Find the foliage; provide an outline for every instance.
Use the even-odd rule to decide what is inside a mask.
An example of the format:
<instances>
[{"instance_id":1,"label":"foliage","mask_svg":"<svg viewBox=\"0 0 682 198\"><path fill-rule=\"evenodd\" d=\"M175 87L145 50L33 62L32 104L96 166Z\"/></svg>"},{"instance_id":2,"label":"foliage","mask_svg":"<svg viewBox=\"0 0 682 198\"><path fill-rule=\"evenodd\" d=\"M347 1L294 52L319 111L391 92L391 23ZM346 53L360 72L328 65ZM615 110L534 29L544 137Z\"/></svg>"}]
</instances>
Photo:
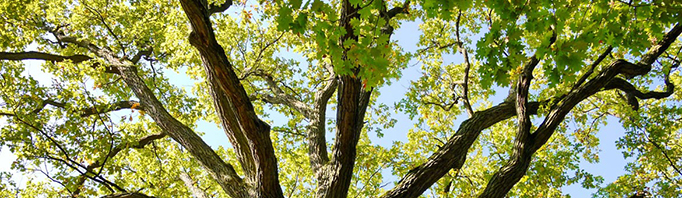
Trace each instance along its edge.
<instances>
[{"instance_id":1,"label":"foliage","mask_svg":"<svg viewBox=\"0 0 682 198\"><path fill-rule=\"evenodd\" d=\"M655 197L678 197L682 192L682 121L682 92L674 88L682 83L679 67L682 46L679 37L682 3L672 0L650 1L513 1L487 0L465 1L315 0L265 1L181 0L87 0L83 1L13 0L0 2L0 117L7 121L0 131L0 144L18 157L11 169L40 177L17 185L9 173L0 173L0 197L116 196L130 191L158 197L312 197L426 197L568 197L563 187L574 184L597 190L596 197L623 197L644 191ZM627 131L617 142L625 158L631 160L622 176L611 184L580 166L580 161L599 163L599 133L608 116L616 117ZM397 122L394 112L408 115L415 127L395 129L407 134L407 140L382 145L372 141L382 138ZM224 135L217 131L200 131L203 124L217 125L228 136L230 147L211 147L193 138L197 134ZM396 104L386 104L378 97L394 88L390 82L413 79ZM417 46L402 46L396 35L403 30L417 40ZM45 60L38 75L29 72L28 59ZM419 23L419 30L400 28L403 23ZM422 74L405 73L411 65L418 65Z\"/></svg>"}]
</instances>

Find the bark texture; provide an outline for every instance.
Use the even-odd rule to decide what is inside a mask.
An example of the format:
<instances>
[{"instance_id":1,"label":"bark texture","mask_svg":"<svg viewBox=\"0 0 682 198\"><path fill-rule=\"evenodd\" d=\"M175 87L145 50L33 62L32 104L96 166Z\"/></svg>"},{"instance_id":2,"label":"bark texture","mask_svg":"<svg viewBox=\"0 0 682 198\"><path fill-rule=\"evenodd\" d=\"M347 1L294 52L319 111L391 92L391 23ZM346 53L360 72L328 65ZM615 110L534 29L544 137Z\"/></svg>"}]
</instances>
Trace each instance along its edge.
<instances>
[{"instance_id":1,"label":"bark texture","mask_svg":"<svg viewBox=\"0 0 682 198\"><path fill-rule=\"evenodd\" d=\"M101 161L96 161L86 167L83 176L106 163L106 159L113 157L125 148L142 148L155 140L169 136L185 148L209 173L229 196L237 198L256 197L284 197L279 183L277 162L270 134L270 126L258 117L249 97L234 70L222 46L218 45L210 18L212 14L224 11L232 5L231 0L219 5L209 4L204 0L181 0L180 2L192 28L189 41L199 52L217 112L225 132L235 149L238 160L244 171L244 179L239 176L232 165L225 162L190 128L171 115L137 73L135 63L152 51L142 50L131 59L120 57L106 47L101 47L87 41L58 32L51 32L59 42L75 45L95 55L61 55L38 52L0 52L0 60L21 60L36 59L56 62L67 61L83 63L94 58L104 59L108 65L93 64L92 67L105 67L105 73L118 74L140 101L124 101L79 109L80 116L89 116L127 108L143 109L164 132L144 137L131 145L118 145ZM626 80L649 73L652 64L678 37L682 31L682 27L677 24L635 64L622 59L613 61L590 79L595 69L607 56L613 48L609 47L599 56L568 93L551 99L529 102L529 88L532 82L534 69L541 60L534 56L525 64L509 100L482 111L474 112L469 104L467 88L470 63L467 52L458 36L458 48L466 60L464 87L464 98L470 118L464 121L457 130L440 149L431 155L426 162L411 169L394 188L385 193L382 197L417 197L441 178L451 169L459 170L463 167L469 150L481 132L495 124L516 116L518 123L512 154L508 162L493 175L480 197L504 197L526 173L533 156L550 138L569 112L582 101L601 91L616 90L625 92L629 103L636 110L639 106L637 100L666 98L672 95L675 87L666 77L666 90L662 92L642 92ZM284 104L301 113L310 121L307 131L308 151L311 167L318 183L316 197L333 198L347 197L354 170L358 143L364 122L364 118L373 90L364 88L358 67L347 73L336 75L332 65L324 65L328 71L331 78L315 94L312 104L307 104L279 89L275 79L265 73L257 74L265 80L274 95L264 95L262 100L274 104ZM353 5L347 0L342 0L339 24L347 33L337 41L341 44L349 40L357 41L361 35L356 35L350 21L358 17L359 5ZM330 159L325 138L325 115L328 102L336 90L337 94L336 131ZM542 123L533 131L530 116L536 114L541 104L550 107ZM207 197L194 183L189 175L183 174L179 176L197 197ZM380 16L388 20L398 14L407 12L408 0L403 7L380 11ZM119 193L104 197L150 197L143 194L118 189ZM64 108L66 104L51 100L43 100L41 104L33 113L38 113L47 105ZM350 49L343 49L342 60L355 64L347 55ZM383 33L391 35L393 28L389 25L381 29ZM82 176L76 185L82 185L87 178Z\"/></svg>"},{"instance_id":2,"label":"bark texture","mask_svg":"<svg viewBox=\"0 0 682 198\"><path fill-rule=\"evenodd\" d=\"M676 39L682 31L682 27L678 23L668 32L660 42L650 48L648 52L642 56L641 61L636 64L620 59L612 62L595 77L582 85L576 85L578 88L572 91L552 105L550 111L541 124L532 134L528 134L527 138L519 139L518 136L514 143L522 145L514 148L514 154L511 160L504 166L492 177L483 193L478 197L504 197L509 191L525 174L530 164L533 154L545 144L554 133L559 124L565 119L565 117L577 104L600 91L610 88L614 88L614 86L606 87L613 82L628 83L621 80L616 80L618 74L631 78L646 74L651 70L651 65Z\"/></svg>"},{"instance_id":3,"label":"bark texture","mask_svg":"<svg viewBox=\"0 0 682 198\"><path fill-rule=\"evenodd\" d=\"M251 102L225 53L223 47L218 44L209 18L212 13L202 0L182 0L181 5L190 22L192 29L189 38L190 44L198 50L211 87L213 96L216 100L216 104L224 125L227 133L235 148L239 149L241 163L246 165L247 180L255 189L249 188L249 197L283 197L278 177L277 161L270 137L270 126L258 118ZM250 170L252 163L256 170ZM225 4L231 4L230 0Z\"/></svg>"},{"instance_id":4,"label":"bark texture","mask_svg":"<svg viewBox=\"0 0 682 198\"><path fill-rule=\"evenodd\" d=\"M513 186L525 173L534 153L545 144L571 109L581 101L601 91L629 86L615 86L616 83L625 84L618 80L614 81L619 74L630 78L648 73L651 68L651 64L672 44L682 31L682 27L677 23L664 37L660 42L650 48L648 52L644 54L638 64L630 63L624 60L616 60L604 69L597 76L583 84L576 85L577 89L550 101L559 101L550 104L542 102L552 106L550 112L539 127L532 134L526 134L527 138L522 137L519 141L525 145L515 146L514 155L519 155L512 159L495 174L480 197L504 197ZM473 116L462 123L457 131L442 148L437 151L424 163L410 170L395 187L381 197L417 197L445 174L451 168L460 169L464 163L469 149L482 130L511 117L515 114L516 105L506 102L483 111L475 112ZM537 114L538 102L529 102L525 108L526 115ZM655 98L653 95L662 96L653 92L639 99ZM673 89L670 84L669 89Z\"/></svg>"},{"instance_id":5,"label":"bark texture","mask_svg":"<svg viewBox=\"0 0 682 198\"><path fill-rule=\"evenodd\" d=\"M226 193L232 197L250 197L249 192L243 180L237 174L232 165L224 162L196 133L169 114L162 104L140 77L136 73L137 69L133 66L131 61L117 57L116 54L110 51L106 48L101 48L87 41L67 36L59 32L52 32L58 40L75 45L88 50L108 62L110 68L114 68L117 74L119 74L128 87L129 87L144 106L146 111L159 127L168 133L168 135L184 147L193 156L198 160L200 164L204 167L223 189Z\"/></svg>"}]
</instances>

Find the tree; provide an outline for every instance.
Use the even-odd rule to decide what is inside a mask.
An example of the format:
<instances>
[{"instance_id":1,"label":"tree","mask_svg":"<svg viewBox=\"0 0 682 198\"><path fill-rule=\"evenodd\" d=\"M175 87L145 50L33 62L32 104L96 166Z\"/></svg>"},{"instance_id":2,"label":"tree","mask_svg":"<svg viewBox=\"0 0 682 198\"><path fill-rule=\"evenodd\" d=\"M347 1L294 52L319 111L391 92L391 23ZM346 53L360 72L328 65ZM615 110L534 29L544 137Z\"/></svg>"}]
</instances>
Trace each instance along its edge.
<instances>
[{"instance_id":1,"label":"tree","mask_svg":"<svg viewBox=\"0 0 682 198\"><path fill-rule=\"evenodd\" d=\"M665 197L680 196L682 176L680 172L682 93L673 88L682 81L679 74L682 3L674 1L459 1L309 0L244 2L190 0L170 1L85 1L13 0L0 3L2 23L0 48L2 93L0 116L6 117L8 125L2 128L0 142L19 158L12 165L16 170L43 174L52 184L30 180L23 189L12 189L13 183L3 183L3 194L25 197L42 196L170 197L183 196L208 197L417 197L425 193L441 196L486 197L524 196L563 197L560 187L579 182L586 188L599 188L597 195L612 197L640 196L644 192ZM628 131L619 141L626 157L635 157L624 176L605 187L600 187L602 180L577 166L579 161L598 162L596 132L607 116L616 116ZM380 136L397 121L389 116L390 107L377 101L380 88L401 77L410 60L418 60L424 74L412 83L403 99L393 107L409 115L418 124L408 132L408 142L396 142L390 148L371 143L369 134ZM204 142L196 128L202 120L220 125L232 147L214 149ZM419 21L421 34L417 46L401 46L392 36L403 22ZM51 83L22 73L28 59L45 60L41 68L52 78ZM197 81L189 90L174 84L170 76L178 71ZM399 179L392 188L384 189L381 171L389 168ZM286 124L273 127L268 115L276 112L287 117ZM507 99L493 103L495 91L509 88ZM447 64L452 54L463 57L461 63ZM460 113L469 117L459 124L454 121ZM332 120L326 116L328 110L337 112ZM334 131L333 141L328 141L328 131ZM420 48L414 52L405 51L404 47Z\"/></svg>"}]
</instances>

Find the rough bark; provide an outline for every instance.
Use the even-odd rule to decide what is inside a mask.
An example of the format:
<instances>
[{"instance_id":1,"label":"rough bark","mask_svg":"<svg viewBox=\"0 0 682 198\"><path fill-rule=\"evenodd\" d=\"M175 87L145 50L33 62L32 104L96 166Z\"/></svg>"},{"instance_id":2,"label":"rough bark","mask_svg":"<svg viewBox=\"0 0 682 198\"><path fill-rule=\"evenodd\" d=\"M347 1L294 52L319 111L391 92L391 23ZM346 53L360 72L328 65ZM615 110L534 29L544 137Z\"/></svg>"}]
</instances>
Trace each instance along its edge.
<instances>
[{"instance_id":1,"label":"rough bark","mask_svg":"<svg viewBox=\"0 0 682 198\"><path fill-rule=\"evenodd\" d=\"M531 125L530 114L527 107L529 90L532 78L532 74L535 67L539 62L539 61L534 55L526 66L525 65L517 83L515 100L518 126L516 136L514 142L514 149L509 162L512 166L502 168L491 178L490 183L494 183L509 177L516 179L505 180L504 182L500 182L490 194L486 194L486 189L480 197L496 197L501 195L503 197L525 173L517 170L518 169L527 169L530 164L531 155L527 154L528 148L531 144L530 139L531 133Z\"/></svg>"},{"instance_id":2,"label":"rough bark","mask_svg":"<svg viewBox=\"0 0 682 198\"><path fill-rule=\"evenodd\" d=\"M308 151L311 167L315 176L318 181L322 181L324 172L321 168L328 163L329 159L326 142L326 117L325 119L327 104L337 87L338 82L336 78L333 78L320 90L316 94L313 109L314 113L312 113L310 118L311 122L308 128L307 134L308 147Z\"/></svg>"},{"instance_id":3,"label":"rough bark","mask_svg":"<svg viewBox=\"0 0 682 198\"><path fill-rule=\"evenodd\" d=\"M270 137L270 126L263 121L259 119L255 112L252 104L237 76L234 72L232 66L227 57L223 48L218 43L209 17L211 13L207 9L204 5L201 0L182 0L181 3L183 9L190 22L192 29L189 38L190 44L198 50L202 60L205 71L212 88L216 95L225 94L230 107L234 109L236 120L232 119L221 120L231 126L238 126L248 141L248 145L240 145L241 148L250 148L251 153L256 169L254 178L250 180L255 189L250 189L250 197L283 197L282 191L279 183L278 174L277 161Z\"/></svg>"},{"instance_id":4,"label":"rough bark","mask_svg":"<svg viewBox=\"0 0 682 198\"><path fill-rule=\"evenodd\" d=\"M210 93L213 99L216 111L224 131L230 142L233 146L237 159L242 167L246 180L250 183L255 183L256 167L251 149L248 142L249 142L243 131L238 124L236 109L230 104L229 99L220 89L214 87L214 83L209 83L210 89Z\"/></svg>"},{"instance_id":5,"label":"rough bark","mask_svg":"<svg viewBox=\"0 0 682 198\"><path fill-rule=\"evenodd\" d=\"M607 87L614 79L622 84L623 81L617 79L616 76L620 74L630 78L646 74L650 71L651 65L676 39L682 31L682 27L678 23L669 31L659 43L651 47L649 51L642 56L642 60L636 64L631 63L621 59L615 61L605 68L595 77L571 92L554 104L540 126L527 139L521 140L525 147L515 147L513 152L520 155L516 158L513 158L492 177L483 193L478 197L504 197L508 192L525 174L530 164L533 154L545 144L554 133L559 124L564 120L566 115L579 103L585 99L607 88L611 89L616 87Z\"/></svg>"},{"instance_id":6,"label":"rough bark","mask_svg":"<svg viewBox=\"0 0 682 198\"><path fill-rule=\"evenodd\" d=\"M67 36L60 32L52 32L59 41L74 44L91 52L107 61L110 65L106 67L112 68L120 75L126 84L135 94L142 104L145 104L145 109L148 114L162 130L168 133L168 135L185 148L191 155L195 157L223 189L226 193L232 197L249 197L245 183L237 174L232 165L224 162L196 133L169 114L160 101L156 98L154 94L144 82L137 74L136 69L129 60L119 58L112 52L105 48L101 48L87 41Z\"/></svg>"},{"instance_id":7,"label":"rough bark","mask_svg":"<svg viewBox=\"0 0 682 198\"><path fill-rule=\"evenodd\" d=\"M468 150L476 139L482 130L487 128L495 124L510 118L515 115L515 105L512 103L504 102L482 111L475 112L473 116L462 123L455 134L449 138L448 142L444 145L440 149L430 156L426 162L410 170L400 181L395 187L382 196L383 198L394 197L417 197L421 194L451 169L459 170L465 162ZM535 114L541 102L529 102L527 107L530 114Z\"/></svg>"},{"instance_id":8,"label":"rough bark","mask_svg":"<svg viewBox=\"0 0 682 198\"><path fill-rule=\"evenodd\" d=\"M119 67L121 75L128 86L132 89L135 94L143 103L147 105L147 111L154 121L176 141L182 145L191 154L196 158L205 169L207 169L212 176L231 197L249 197L242 179L237 174L232 166L226 163L193 131L188 127L180 122L168 113L161 103L154 95L152 91L145 85L141 78L134 73L129 67Z\"/></svg>"},{"instance_id":9,"label":"rough bark","mask_svg":"<svg viewBox=\"0 0 682 198\"><path fill-rule=\"evenodd\" d=\"M513 116L515 105L506 102L485 110L477 112L471 118L464 121L456 132L441 149L437 151L424 163L410 170L395 187L381 197L417 197L445 174L450 168L460 169L465 161L468 150L482 130ZM663 53L677 37L682 29L679 24L666 34L663 40L651 48L648 53L644 55L640 63L636 65L622 60L616 61L609 67L613 69L605 69L602 74L581 87L579 91L572 91L566 95L555 98L565 102L558 102L564 109L561 113L552 111L545 121L551 120L551 130L545 122L542 126L544 133L538 133L539 129L529 137L534 140L532 145L523 147L535 151L540 148L549 138L549 132L553 132L569 110L580 101L600 91L604 91L603 86L611 79L618 74L622 74L627 77L631 77L647 73L656 57ZM524 176L526 169L522 168L525 161L532 158L524 156L533 152L522 152L517 169L522 170L524 174L519 174L512 171L511 175ZM536 114L539 103L532 102L527 105L527 114ZM489 191L497 191L490 194L505 196L508 191L499 192L503 190L488 186ZM564 105L573 104L570 108ZM504 183L505 180L498 180Z\"/></svg>"},{"instance_id":10,"label":"rough bark","mask_svg":"<svg viewBox=\"0 0 682 198\"><path fill-rule=\"evenodd\" d=\"M362 90L361 78L356 77L357 69L353 69L352 74L346 74L339 77L339 82L337 94L337 98L338 102L336 120L336 136L332 152L332 157L329 166L325 169L326 174L324 179L319 182L317 196L326 198L343 197L347 196L356 157L356 148L359 137L361 125L358 125L357 119L361 116L359 108L367 108L360 106L360 101ZM342 7L339 25L346 30L346 34L338 41L342 43L347 40L358 40L358 35L355 35L352 25L350 23L351 19L358 17L357 10L360 8L356 5L352 5L349 1L345 0L342 3ZM344 61L352 61L347 58L347 53L349 49L344 49L343 58Z\"/></svg>"},{"instance_id":11,"label":"rough bark","mask_svg":"<svg viewBox=\"0 0 682 198\"><path fill-rule=\"evenodd\" d=\"M506 194L523 175L518 175L520 172L515 169L525 169L529 168L531 155L527 155L528 147L532 144L531 139L531 130L532 124L530 118L530 114L527 107L528 104L529 90L533 76L533 71L534 69L540 61L534 54L526 65L525 64L517 82L515 94L515 101L518 126L512 154L510 157L509 164L513 164L513 166L501 168L491 179L490 183L496 182L503 179L508 176L517 180L501 182L500 183L492 193L505 193L501 196L507 195ZM550 47L556 40L556 33L553 33L553 35L550 39ZM491 195L486 195L486 190L480 197L486 197Z\"/></svg>"}]
</instances>

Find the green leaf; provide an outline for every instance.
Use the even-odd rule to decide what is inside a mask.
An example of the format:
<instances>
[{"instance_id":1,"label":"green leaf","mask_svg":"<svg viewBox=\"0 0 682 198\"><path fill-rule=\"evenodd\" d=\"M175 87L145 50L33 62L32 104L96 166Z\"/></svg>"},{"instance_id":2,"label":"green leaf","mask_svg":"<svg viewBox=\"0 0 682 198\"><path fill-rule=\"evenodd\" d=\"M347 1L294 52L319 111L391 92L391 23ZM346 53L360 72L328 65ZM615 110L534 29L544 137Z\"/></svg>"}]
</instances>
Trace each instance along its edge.
<instances>
[{"instance_id":1,"label":"green leaf","mask_svg":"<svg viewBox=\"0 0 682 198\"><path fill-rule=\"evenodd\" d=\"M301 8L302 0L290 0L289 3L291 7L291 8L296 9L297 9Z\"/></svg>"},{"instance_id":2,"label":"green leaf","mask_svg":"<svg viewBox=\"0 0 682 198\"><path fill-rule=\"evenodd\" d=\"M279 10L277 20L277 29L280 31L284 31L289 30L290 24L293 22L292 11L290 8L286 7L281 7Z\"/></svg>"},{"instance_id":3,"label":"green leaf","mask_svg":"<svg viewBox=\"0 0 682 198\"><path fill-rule=\"evenodd\" d=\"M315 12L320 11L321 9L324 4L325 3L321 0L314 0L311 6L310 10L314 11Z\"/></svg>"}]
</instances>

